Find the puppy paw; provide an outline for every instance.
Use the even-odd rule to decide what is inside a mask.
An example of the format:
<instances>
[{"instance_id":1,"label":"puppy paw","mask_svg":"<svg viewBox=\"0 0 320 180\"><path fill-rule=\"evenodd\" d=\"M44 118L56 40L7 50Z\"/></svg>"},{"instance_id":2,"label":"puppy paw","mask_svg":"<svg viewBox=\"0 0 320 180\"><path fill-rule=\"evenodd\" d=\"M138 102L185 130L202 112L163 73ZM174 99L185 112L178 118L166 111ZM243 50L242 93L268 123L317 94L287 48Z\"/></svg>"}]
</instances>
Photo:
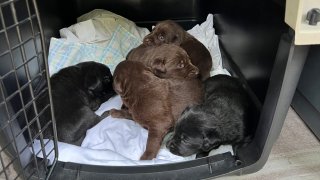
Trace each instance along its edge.
<instances>
[{"instance_id":1,"label":"puppy paw","mask_svg":"<svg viewBox=\"0 0 320 180\"><path fill-rule=\"evenodd\" d=\"M110 109L112 110L109 110L110 115L114 118L122 118L123 117L122 112L121 110L114 109Z\"/></svg>"},{"instance_id":2,"label":"puppy paw","mask_svg":"<svg viewBox=\"0 0 320 180\"><path fill-rule=\"evenodd\" d=\"M209 154L209 152L200 152L196 154L196 159L204 157L207 157Z\"/></svg>"},{"instance_id":3,"label":"puppy paw","mask_svg":"<svg viewBox=\"0 0 320 180\"><path fill-rule=\"evenodd\" d=\"M101 119L103 119L109 116L110 114L110 110L107 111L106 111L101 115Z\"/></svg>"},{"instance_id":4,"label":"puppy paw","mask_svg":"<svg viewBox=\"0 0 320 180\"><path fill-rule=\"evenodd\" d=\"M128 119L132 119L131 115L127 110L123 110L111 109L110 111L110 115L114 118L121 118Z\"/></svg>"},{"instance_id":5,"label":"puppy paw","mask_svg":"<svg viewBox=\"0 0 320 180\"><path fill-rule=\"evenodd\" d=\"M144 152L144 153L140 158L140 160L151 160L156 157L154 155L150 153Z\"/></svg>"},{"instance_id":6,"label":"puppy paw","mask_svg":"<svg viewBox=\"0 0 320 180\"><path fill-rule=\"evenodd\" d=\"M89 104L90 109L93 111L94 111L98 110L101 104L100 100L98 99L94 99L96 100L92 100Z\"/></svg>"}]
</instances>

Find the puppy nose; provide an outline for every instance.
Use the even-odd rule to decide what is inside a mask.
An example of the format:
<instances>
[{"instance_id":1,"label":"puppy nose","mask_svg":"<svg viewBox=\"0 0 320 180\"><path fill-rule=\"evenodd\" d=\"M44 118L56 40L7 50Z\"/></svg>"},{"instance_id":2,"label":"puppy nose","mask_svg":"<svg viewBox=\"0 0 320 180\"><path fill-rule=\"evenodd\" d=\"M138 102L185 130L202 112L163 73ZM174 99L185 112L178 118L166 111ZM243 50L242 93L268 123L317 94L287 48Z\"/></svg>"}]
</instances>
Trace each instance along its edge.
<instances>
[{"instance_id":1,"label":"puppy nose","mask_svg":"<svg viewBox=\"0 0 320 180\"><path fill-rule=\"evenodd\" d=\"M199 70L197 69L195 69L191 71L190 70L189 77L194 77L198 75L199 74Z\"/></svg>"},{"instance_id":2,"label":"puppy nose","mask_svg":"<svg viewBox=\"0 0 320 180\"><path fill-rule=\"evenodd\" d=\"M143 41L143 43L147 45L151 45L152 42L150 38L145 38Z\"/></svg>"},{"instance_id":3,"label":"puppy nose","mask_svg":"<svg viewBox=\"0 0 320 180\"><path fill-rule=\"evenodd\" d=\"M199 74L199 70L197 69L196 69L192 71L195 75L198 75Z\"/></svg>"},{"instance_id":4,"label":"puppy nose","mask_svg":"<svg viewBox=\"0 0 320 180\"><path fill-rule=\"evenodd\" d=\"M176 148L175 144L174 143L169 141L166 145L168 149L173 150Z\"/></svg>"}]
</instances>

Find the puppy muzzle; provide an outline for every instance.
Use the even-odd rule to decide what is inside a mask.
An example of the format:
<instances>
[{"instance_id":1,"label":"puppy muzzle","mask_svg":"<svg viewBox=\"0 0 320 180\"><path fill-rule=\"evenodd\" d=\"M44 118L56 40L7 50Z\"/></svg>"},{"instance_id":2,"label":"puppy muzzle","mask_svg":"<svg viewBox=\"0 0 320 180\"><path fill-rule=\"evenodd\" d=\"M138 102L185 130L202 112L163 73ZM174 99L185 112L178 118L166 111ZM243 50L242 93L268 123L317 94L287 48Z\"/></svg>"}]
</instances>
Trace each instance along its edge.
<instances>
[{"instance_id":1,"label":"puppy muzzle","mask_svg":"<svg viewBox=\"0 0 320 180\"><path fill-rule=\"evenodd\" d=\"M192 68L191 66L188 74L188 78L189 77L193 78L191 77L197 77L199 74L199 69L197 67L193 66Z\"/></svg>"},{"instance_id":2,"label":"puppy muzzle","mask_svg":"<svg viewBox=\"0 0 320 180\"><path fill-rule=\"evenodd\" d=\"M148 45L149 46L153 44L153 42L150 38L146 38L143 40L143 44Z\"/></svg>"},{"instance_id":3,"label":"puppy muzzle","mask_svg":"<svg viewBox=\"0 0 320 180\"><path fill-rule=\"evenodd\" d=\"M177 147L177 146L174 141L171 140L167 142L166 146L169 150L170 152L176 155L180 155L181 157L181 155Z\"/></svg>"}]
</instances>

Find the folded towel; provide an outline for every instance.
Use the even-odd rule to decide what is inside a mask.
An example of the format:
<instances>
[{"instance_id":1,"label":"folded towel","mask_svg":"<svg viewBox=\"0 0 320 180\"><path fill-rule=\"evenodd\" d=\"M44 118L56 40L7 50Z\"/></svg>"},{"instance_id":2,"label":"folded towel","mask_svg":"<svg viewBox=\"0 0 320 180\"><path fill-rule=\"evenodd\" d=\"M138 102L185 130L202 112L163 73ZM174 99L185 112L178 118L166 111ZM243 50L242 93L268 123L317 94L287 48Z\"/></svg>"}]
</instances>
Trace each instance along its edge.
<instances>
[{"instance_id":1,"label":"folded towel","mask_svg":"<svg viewBox=\"0 0 320 180\"><path fill-rule=\"evenodd\" d=\"M150 31L146 28L139 27L132 21L119 15L109 11L101 9L96 9L92 11L81 16L77 18L77 21L80 22L90 20L94 20L98 22L104 27L104 31L111 32L115 31L112 29L118 25L120 25L124 28L134 36L142 40L149 32Z\"/></svg>"},{"instance_id":2,"label":"folded towel","mask_svg":"<svg viewBox=\"0 0 320 180\"><path fill-rule=\"evenodd\" d=\"M133 35L120 25L117 25L113 33L111 38L107 41L99 44L95 43L82 43L71 41L70 42L70 38L64 39L51 38L49 50L49 54L48 58L50 75L51 75L57 72L61 69L81 62L90 61L94 61L99 62L105 64L110 68L111 72L113 72L117 64L123 60L131 49L136 47L142 43L141 39Z\"/></svg>"}]
</instances>

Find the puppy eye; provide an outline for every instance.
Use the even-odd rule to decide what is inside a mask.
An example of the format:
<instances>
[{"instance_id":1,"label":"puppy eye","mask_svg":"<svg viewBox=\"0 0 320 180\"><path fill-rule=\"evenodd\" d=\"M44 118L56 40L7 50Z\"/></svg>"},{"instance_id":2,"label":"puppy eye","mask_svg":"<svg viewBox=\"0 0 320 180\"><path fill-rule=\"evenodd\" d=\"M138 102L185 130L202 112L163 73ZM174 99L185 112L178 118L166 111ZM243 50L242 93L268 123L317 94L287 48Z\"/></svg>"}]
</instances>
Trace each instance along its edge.
<instances>
[{"instance_id":1,"label":"puppy eye","mask_svg":"<svg viewBox=\"0 0 320 180\"><path fill-rule=\"evenodd\" d=\"M94 96L95 94L95 93L94 89L90 88L88 89L89 95Z\"/></svg>"},{"instance_id":2,"label":"puppy eye","mask_svg":"<svg viewBox=\"0 0 320 180\"><path fill-rule=\"evenodd\" d=\"M185 137L182 139L181 140L182 142L186 144L190 144L189 139Z\"/></svg>"},{"instance_id":3,"label":"puppy eye","mask_svg":"<svg viewBox=\"0 0 320 180\"><path fill-rule=\"evenodd\" d=\"M159 35L158 38L159 40L164 41L164 36L163 35Z\"/></svg>"},{"instance_id":4,"label":"puppy eye","mask_svg":"<svg viewBox=\"0 0 320 180\"><path fill-rule=\"evenodd\" d=\"M103 81L107 83L110 82L110 77L109 76L105 76L103 79Z\"/></svg>"},{"instance_id":5,"label":"puppy eye","mask_svg":"<svg viewBox=\"0 0 320 180\"><path fill-rule=\"evenodd\" d=\"M180 68L184 68L185 65L182 63L180 63L180 65L179 63L177 67Z\"/></svg>"},{"instance_id":6,"label":"puppy eye","mask_svg":"<svg viewBox=\"0 0 320 180\"><path fill-rule=\"evenodd\" d=\"M187 139L185 135L181 135L180 138L183 142L184 141Z\"/></svg>"}]
</instances>

